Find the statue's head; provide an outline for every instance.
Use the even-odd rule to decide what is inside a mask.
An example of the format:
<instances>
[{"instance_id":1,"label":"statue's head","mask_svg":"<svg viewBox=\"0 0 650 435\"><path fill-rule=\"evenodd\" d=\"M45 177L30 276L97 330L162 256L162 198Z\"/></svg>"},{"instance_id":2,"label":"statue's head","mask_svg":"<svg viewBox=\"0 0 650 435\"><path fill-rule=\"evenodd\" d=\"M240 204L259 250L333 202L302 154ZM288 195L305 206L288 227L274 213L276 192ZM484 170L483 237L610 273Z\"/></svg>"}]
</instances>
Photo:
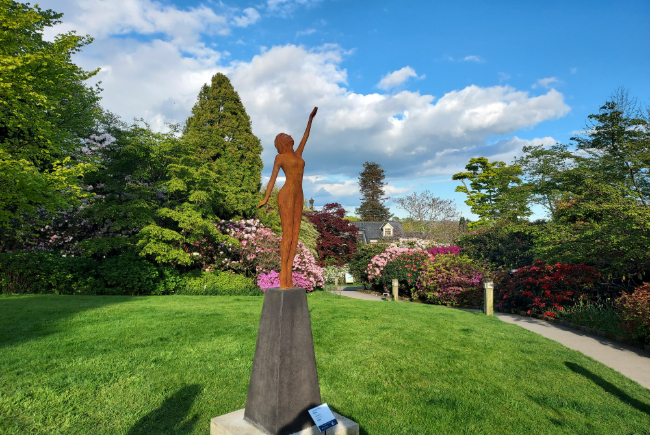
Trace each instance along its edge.
<instances>
[{"instance_id":1,"label":"statue's head","mask_svg":"<svg viewBox=\"0 0 650 435\"><path fill-rule=\"evenodd\" d=\"M279 154L282 154L293 150L294 142L293 138L289 134L281 133L276 136L275 142L275 146Z\"/></svg>"}]
</instances>

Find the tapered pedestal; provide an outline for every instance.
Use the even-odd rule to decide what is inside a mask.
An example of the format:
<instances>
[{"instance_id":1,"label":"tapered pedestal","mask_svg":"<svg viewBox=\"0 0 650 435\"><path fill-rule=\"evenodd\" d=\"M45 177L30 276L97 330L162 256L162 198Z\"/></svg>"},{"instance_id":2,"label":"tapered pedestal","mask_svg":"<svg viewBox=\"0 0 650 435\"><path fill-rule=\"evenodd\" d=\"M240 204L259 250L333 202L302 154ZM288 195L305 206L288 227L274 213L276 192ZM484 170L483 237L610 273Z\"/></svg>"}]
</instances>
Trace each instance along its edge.
<instances>
[{"instance_id":1,"label":"tapered pedestal","mask_svg":"<svg viewBox=\"0 0 650 435\"><path fill-rule=\"evenodd\" d=\"M321 404L321 400L306 291L300 288L281 290L277 288L271 288L266 291L262 312L245 411L244 419L268 434L275 435L284 435L296 433L313 425L308 410Z\"/></svg>"}]
</instances>

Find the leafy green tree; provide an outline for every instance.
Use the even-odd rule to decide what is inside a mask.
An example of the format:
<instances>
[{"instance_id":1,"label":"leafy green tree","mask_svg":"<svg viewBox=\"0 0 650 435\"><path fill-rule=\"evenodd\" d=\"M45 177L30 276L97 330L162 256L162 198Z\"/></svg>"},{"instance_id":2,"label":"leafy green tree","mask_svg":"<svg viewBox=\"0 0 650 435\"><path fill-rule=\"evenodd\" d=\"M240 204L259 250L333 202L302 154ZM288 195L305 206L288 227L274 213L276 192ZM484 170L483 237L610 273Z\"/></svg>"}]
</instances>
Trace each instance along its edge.
<instances>
[{"instance_id":1,"label":"leafy green tree","mask_svg":"<svg viewBox=\"0 0 650 435\"><path fill-rule=\"evenodd\" d=\"M650 126L646 120L642 118L640 113L626 113L626 108L619 95L619 101L608 101L600 109L599 113L588 116L590 121L586 129L586 136L572 138L578 149L584 151L589 157L582 162L590 167L594 176L600 178L602 182L611 185L615 185L627 195L631 196L645 206L650 205ZM628 99L623 95L623 101Z\"/></svg>"},{"instance_id":2,"label":"leafy green tree","mask_svg":"<svg viewBox=\"0 0 650 435\"><path fill-rule=\"evenodd\" d=\"M212 77L211 85L204 85L199 93L197 102L192 110L192 115L187 119L183 132L183 140L188 148L188 157L176 163L170 168L173 179L169 186L170 194L186 195L193 208L207 217L226 219L242 216L247 217L255 216L259 198L262 165L261 154L262 148L259 140L252 132L250 119L237 93L225 75L218 73Z\"/></svg>"},{"instance_id":3,"label":"leafy green tree","mask_svg":"<svg viewBox=\"0 0 650 435\"><path fill-rule=\"evenodd\" d=\"M480 221L470 223L470 227L475 227L502 219L515 220L523 216L527 216L531 214L527 204L530 191L520 186L522 182L520 177L523 173L520 167L516 165L508 166L503 162L499 161L490 162L484 157L472 158L466 166L467 172L458 173L453 175L452 179L461 181L463 185L456 188L457 192L465 193L468 198L465 203L471 207L472 212L480 217Z\"/></svg>"},{"instance_id":4,"label":"leafy green tree","mask_svg":"<svg viewBox=\"0 0 650 435\"><path fill-rule=\"evenodd\" d=\"M635 197L626 195L616 186L609 185L587 177L574 170L569 174L565 174L565 178L576 177L572 194L567 196L558 204L555 218L543 228L539 228L535 236L535 251L537 257L553 263L557 262L577 264L582 263L597 266L613 277L631 276L650 270L650 254L647 248L650 244L650 208L642 205Z\"/></svg>"},{"instance_id":5,"label":"leafy green tree","mask_svg":"<svg viewBox=\"0 0 650 435\"><path fill-rule=\"evenodd\" d=\"M574 166L574 157L568 150L566 145L556 144L547 148L542 145L526 146L522 147L525 155L514 160L514 164L522 169L525 182L524 187L528 188L531 195L530 201L541 206L553 217L557 209L557 205L566 187L561 184L560 175Z\"/></svg>"},{"instance_id":6,"label":"leafy green tree","mask_svg":"<svg viewBox=\"0 0 650 435\"><path fill-rule=\"evenodd\" d=\"M100 112L98 104L100 89L87 87L83 82L95 75L99 70L87 72L71 62L71 56L93 40L88 36L77 36L73 32L57 35L54 42L44 41L42 37L44 28L54 26L62 15L51 10L41 10L37 5L33 7L10 0L0 0L0 101L0 147L15 159L24 159L32 163L41 171L51 169L52 163L73 155L84 139L93 132L96 119Z\"/></svg>"},{"instance_id":7,"label":"leafy green tree","mask_svg":"<svg viewBox=\"0 0 650 435\"><path fill-rule=\"evenodd\" d=\"M361 201L361 205L355 211L362 221L388 221L391 216L390 209L383 205L386 200L384 188L385 170L378 164L374 162L366 162L363 164L364 170L360 173L359 182L359 188L362 196Z\"/></svg>"},{"instance_id":8,"label":"leafy green tree","mask_svg":"<svg viewBox=\"0 0 650 435\"><path fill-rule=\"evenodd\" d=\"M647 249L650 238L650 214L648 205L650 190L649 170L650 166L650 149L648 121L624 90L618 90L600 109L598 114L590 115L585 136L572 138L580 152L572 156L573 161L570 167L554 174L550 182L561 194L552 220L544 231L539 231L536 237L535 249L538 257L550 262L586 263L598 266L613 277L632 276L650 269L650 256Z\"/></svg>"},{"instance_id":9,"label":"leafy green tree","mask_svg":"<svg viewBox=\"0 0 650 435\"><path fill-rule=\"evenodd\" d=\"M86 196L78 184L83 174L92 170L92 166L83 162L83 155L77 151L83 144L82 139L92 134L98 113L99 88L86 87L84 81L96 74L98 70L87 72L71 62L71 56L93 40L87 36L78 36L71 32L57 36L54 42L43 41L43 30L58 23L62 14L10 0L0 0L0 225L3 241L10 239L18 240L30 236L34 230L43 224L48 213L78 205L80 199Z\"/></svg>"}]
</instances>

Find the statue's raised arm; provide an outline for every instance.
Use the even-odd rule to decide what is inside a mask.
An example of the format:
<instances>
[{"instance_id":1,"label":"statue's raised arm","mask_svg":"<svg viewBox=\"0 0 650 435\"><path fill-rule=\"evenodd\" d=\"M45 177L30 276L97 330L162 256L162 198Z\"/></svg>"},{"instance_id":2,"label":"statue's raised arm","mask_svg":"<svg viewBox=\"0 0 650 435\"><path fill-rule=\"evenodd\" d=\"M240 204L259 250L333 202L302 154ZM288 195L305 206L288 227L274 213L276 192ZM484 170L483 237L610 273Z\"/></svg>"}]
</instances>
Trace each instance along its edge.
<instances>
[{"instance_id":1,"label":"statue's raised arm","mask_svg":"<svg viewBox=\"0 0 650 435\"><path fill-rule=\"evenodd\" d=\"M309 119L305 132L297 150L296 153L301 158L306 143L308 139L311 127L312 122L318 110L318 107L315 107L309 116Z\"/></svg>"}]
</instances>

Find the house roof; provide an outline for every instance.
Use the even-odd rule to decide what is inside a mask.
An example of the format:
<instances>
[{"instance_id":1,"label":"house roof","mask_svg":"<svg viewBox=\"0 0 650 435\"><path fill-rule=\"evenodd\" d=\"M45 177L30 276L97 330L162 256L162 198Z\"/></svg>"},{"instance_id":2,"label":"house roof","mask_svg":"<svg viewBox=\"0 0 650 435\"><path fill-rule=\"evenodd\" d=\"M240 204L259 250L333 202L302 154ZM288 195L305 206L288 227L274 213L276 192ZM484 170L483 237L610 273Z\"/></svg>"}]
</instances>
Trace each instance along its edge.
<instances>
[{"instance_id":1,"label":"house roof","mask_svg":"<svg viewBox=\"0 0 650 435\"><path fill-rule=\"evenodd\" d=\"M357 227L362 233L361 235L364 243L368 243L372 239L383 239L383 228L389 223L393 229L393 237L403 235L404 233L401 222L392 221L388 222L376 222L358 221L350 222Z\"/></svg>"}]
</instances>

